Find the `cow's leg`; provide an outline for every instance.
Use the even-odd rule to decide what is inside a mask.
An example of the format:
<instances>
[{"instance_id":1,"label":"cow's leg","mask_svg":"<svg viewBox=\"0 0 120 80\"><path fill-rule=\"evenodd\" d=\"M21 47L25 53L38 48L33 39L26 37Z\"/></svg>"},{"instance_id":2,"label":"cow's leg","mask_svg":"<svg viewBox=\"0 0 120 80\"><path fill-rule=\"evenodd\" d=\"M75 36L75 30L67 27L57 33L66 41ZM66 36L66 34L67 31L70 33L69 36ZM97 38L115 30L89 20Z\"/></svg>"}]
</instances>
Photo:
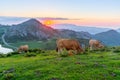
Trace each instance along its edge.
<instances>
[{"instance_id":1,"label":"cow's leg","mask_svg":"<svg viewBox=\"0 0 120 80\"><path fill-rule=\"evenodd\" d=\"M96 51L98 49L98 45L94 45Z\"/></svg>"},{"instance_id":2,"label":"cow's leg","mask_svg":"<svg viewBox=\"0 0 120 80\"><path fill-rule=\"evenodd\" d=\"M78 47L77 51L78 49L78 53L81 53L85 51L85 48L84 50L80 47Z\"/></svg>"},{"instance_id":3,"label":"cow's leg","mask_svg":"<svg viewBox=\"0 0 120 80\"><path fill-rule=\"evenodd\" d=\"M58 49L58 54L60 54L60 49Z\"/></svg>"},{"instance_id":4,"label":"cow's leg","mask_svg":"<svg viewBox=\"0 0 120 80\"><path fill-rule=\"evenodd\" d=\"M80 53L84 51L81 49L77 49L77 54L82 54Z\"/></svg>"},{"instance_id":5,"label":"cow's leg","mask_svg":"<svg viewBox=\"0 0 120 80\"><path fill-rule=\"evenodd\" d=\"M74 47L72 47L72 51L73 50L75 54L78 54L78 50Z\"/></svg>"},{"instance_id":6,"label":"cow's leg","mask_svg":"<svg viewBox=\"0 0 120 80\"><path fill-rule=\"evenodd\" d=\"M61 54L63 50L61 47L59 50L58 48L58 53Z\"/></svg>"},{"instance_id":7,"label":"cow's leg","mask_svg":"<svg viewBox=\"0 0 120 80\"><path fill-rule=\"evenodd\" d=\"M79 50L75 50L75 54L78 54L79 52Z\"/></svg>"},{"instance_id":8,"label":"cow's leg","mask_svg":"<svg viewBox=\"0 0 120 80\"><path fill-rule=\"evenodd\" d=\"M90 50L93 50L93 45L90 45Z\"/></svg>"},{"instance_id":9,"label":"cow's leg","mask_svg":"<svg viewBox=\"0 0 120 80\"><path fill-rule=\"evenodd\" d=\"M56 52L58 52L58 47L56 47Z\"/></svg>"}]
</instances>

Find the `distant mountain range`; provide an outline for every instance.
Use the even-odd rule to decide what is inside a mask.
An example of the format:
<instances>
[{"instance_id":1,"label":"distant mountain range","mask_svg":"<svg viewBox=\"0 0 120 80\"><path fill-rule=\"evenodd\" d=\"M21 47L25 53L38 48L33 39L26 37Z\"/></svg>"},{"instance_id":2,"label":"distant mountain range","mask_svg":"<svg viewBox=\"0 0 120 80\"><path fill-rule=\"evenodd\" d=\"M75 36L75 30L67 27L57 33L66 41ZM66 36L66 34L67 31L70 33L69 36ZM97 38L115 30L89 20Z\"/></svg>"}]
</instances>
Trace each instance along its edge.
<instances>
[{"instance_id":1,"label":"distant mountain range","mask_svg":"<svg viewBox=\"0 0 120 80\"><path fill-rule=\"evenodd\" d=\"M79 26L72 24L57 24L50 26L55 29L67 29L79 32L81 31L88 32L91 34L95 34L103 32L110 30L110 28L105 28L91 27L83 26ZM5 25L16 25L20 23L24 22L30 19L29 17L10 17L0 16L0 24ZM39 21L48 19L53 20L70 20L67 18L56 18L42 17L37 17L39 18L35 18L38 20L39 20ZM120 32L120 29L116 30Z\"/></svg>"},{"instance_id":2,"label":"distant mountain range","mask_svg":"<svg viewBox=\"0 0 120 80\"><path fill-rule=\"evenodd\" d=\"M112 29L106 28L101 28L93 27L79 26L71 24L56 24L52 26L52 28L57 29L66 29L73 30L77 32L84 31L85 32L89 32L91 34L95 34L103 32L110 30Z\"/></svg>"},{"instance_id":3,"label":"distant mountain range","mask_svg":"<svg viewBox=\"0 0 120 80\"><path fill-rule=\"evenodd\" d=\"M119 27L116 31L120 33L120 29Z\"/></svg>"},{"instance_id":4,"label":"distant mountain range","mask_svg":"<svg viewBox=\"0 0 120 80\"><path fill-rule=\"evenodd\" d=\"M12 26L6 25L8 26L2 25L0 25L0 35L1 37L4 33L5 35L5 40L8 42L26 41L41 40L48 40L54 38L69 38L84 39L88 39L86 40L93 38L101 41L103 44L111 46L119 46L120 44L120 35L119 30L120 32L119 28L118 30L113 30L106 28L100 29L102 28L86 27L85 27L68 24L54 25L55 26L51 27L44 25L37 20L35 19L30 19L26 21L16 25L10 25ZM65 29L62 29L62 25L63 25L63 28ZM6 30L6 32L3 31Z\"/></svg>"}]
</instances>

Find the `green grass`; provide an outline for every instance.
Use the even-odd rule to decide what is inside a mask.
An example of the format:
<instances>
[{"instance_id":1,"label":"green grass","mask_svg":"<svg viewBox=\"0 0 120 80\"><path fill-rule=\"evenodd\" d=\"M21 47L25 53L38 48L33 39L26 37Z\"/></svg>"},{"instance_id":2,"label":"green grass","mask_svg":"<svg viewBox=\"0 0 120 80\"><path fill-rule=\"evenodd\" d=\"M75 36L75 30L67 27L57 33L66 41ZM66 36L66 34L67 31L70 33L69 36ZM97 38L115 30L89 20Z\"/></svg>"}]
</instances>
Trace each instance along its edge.
<instances>
[{"instance_id":1,"label":"green grass","mask_svg":"<svg viewBox=\"0 0 120 80\"><path fill-rule=\"evenodd\" d=\"M23 56L26 54L20 54L9 56L11 57L0 58L0 80L119 80L120 78L120 53L106 52L102 52L98 51L94 52L89 52L88 54L84 54L71 56L65 57L61 57L53 50L49 50L44 53L37 54L37 56L31 57L27 57ZM11 69L11 73L6 71L10 71Z\"/></svg>"}]
</instances>

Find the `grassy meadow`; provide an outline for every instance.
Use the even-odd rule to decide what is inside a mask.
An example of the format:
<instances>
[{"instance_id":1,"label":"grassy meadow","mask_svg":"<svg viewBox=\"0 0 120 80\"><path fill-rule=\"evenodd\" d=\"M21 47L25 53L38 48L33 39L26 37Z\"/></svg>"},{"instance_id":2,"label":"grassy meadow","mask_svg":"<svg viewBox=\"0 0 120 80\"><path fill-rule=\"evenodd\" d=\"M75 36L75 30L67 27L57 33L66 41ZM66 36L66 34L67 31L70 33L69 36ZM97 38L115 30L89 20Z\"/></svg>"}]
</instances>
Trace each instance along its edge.
<instances>
[{"instance_id":1,"label":"grassy meadow","mask_svg":"<svg viewBox=\"0 0 120 80\"><path fill-rule=\"evenodd\" d=\"M85 50L87 51L83 54L80 54L76 55L68 56L66 51L64 51L62 55L58 55L56 51L52 50L41 50L37 49L35 50L33 49L26 53L23 53L19 54L16 52L6 55L0 55L0 80L119 80L120 78L120 48L118 47L112 47L114 48L110 48L102 49L97 51L93 51Z\"/></svg>"}]
</instances>

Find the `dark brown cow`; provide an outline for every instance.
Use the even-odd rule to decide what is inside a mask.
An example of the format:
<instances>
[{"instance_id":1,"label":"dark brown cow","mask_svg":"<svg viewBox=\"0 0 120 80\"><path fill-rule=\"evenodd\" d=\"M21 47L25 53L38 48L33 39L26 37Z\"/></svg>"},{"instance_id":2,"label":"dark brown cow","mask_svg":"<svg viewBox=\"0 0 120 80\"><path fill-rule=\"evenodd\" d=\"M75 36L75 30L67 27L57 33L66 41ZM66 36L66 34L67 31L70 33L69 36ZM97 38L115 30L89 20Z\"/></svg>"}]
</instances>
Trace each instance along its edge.
<instances>
[{"instance_id":1,"label":"dark brown cow","mask_svg":"<svg viewBox=\"0 0 120 80\"><path fill-rule=\"evenodd\" d=\"M63 49L70 50L78 51L76 52L79 53L83 52L83 50L80 45L78 41L73 39L58 39L56 42L57 46L56 50L60 53Z\"/></svg>"},{"instance_id":2,"label":"dark brown cow","mask_svg":"<svg viewBox=\"0 0 120 80\"><path fill-rule=\"evenodd\" d=\"M28 45L23 45L18 48L18 52L27 52L29 48Z\"/></svg>"},{"instance_id":3,"label":"dark brown cow","mask_svg":"<svg viewBox=\"0 0 120 80\"><path fill-rule=\"evenodd\" d=\"M91 39L89 42L90 50L94 50L99 49L104 47L103 43L102 45L101 42L97 40Z\"/></svg>"}]
</instances>

